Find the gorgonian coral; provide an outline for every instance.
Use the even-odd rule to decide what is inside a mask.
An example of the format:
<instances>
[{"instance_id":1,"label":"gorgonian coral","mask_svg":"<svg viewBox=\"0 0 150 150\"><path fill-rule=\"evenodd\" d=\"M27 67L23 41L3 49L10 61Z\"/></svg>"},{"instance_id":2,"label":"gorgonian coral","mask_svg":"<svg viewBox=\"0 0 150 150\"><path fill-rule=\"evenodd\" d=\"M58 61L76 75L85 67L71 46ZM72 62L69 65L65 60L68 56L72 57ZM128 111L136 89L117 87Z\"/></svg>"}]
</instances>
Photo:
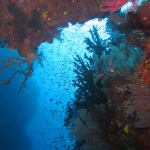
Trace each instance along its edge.
<instances>
[{"instance_id":1,"label":"gorgonian coral","mask_svg":"<svg viewBox=\"0 0 150 150\"><path fill-rule=\"evenodd\" d=\"M137 83L129 85L129 88L131 92L131 98L128 100L124 102L125 108L125 112L127 116L132 116L135 120L135 124L134 124L136 128L149 128L150 126L150 120L149 116L150 112L150 98L149 100L150 94L150 85L146 84L138 84Z\"/></svg>"},{"instance_id":2,"label":"gorgonian coral","mask_svg":"<svg viewBox=\"0 0 150 150\"><path fill-rule=\"evenodd\" d=\"M32 76L33 68L33 60L37 59L36 58L36 54L33 53L33 52L29 52L31 53L28 53L28 57L27 58L21 57L8 57L7 59L0 62L0 73L6 71L6 70L11 68L14 67L13 69L13 73L8 77L9 78L5 80L0 83L0 86L4 86L9 84L14 78L15 76L20 75L24 75L24 78L19 89L18 94L20 94L28 79L28 78Z\"/></svg>"}]
</instances>

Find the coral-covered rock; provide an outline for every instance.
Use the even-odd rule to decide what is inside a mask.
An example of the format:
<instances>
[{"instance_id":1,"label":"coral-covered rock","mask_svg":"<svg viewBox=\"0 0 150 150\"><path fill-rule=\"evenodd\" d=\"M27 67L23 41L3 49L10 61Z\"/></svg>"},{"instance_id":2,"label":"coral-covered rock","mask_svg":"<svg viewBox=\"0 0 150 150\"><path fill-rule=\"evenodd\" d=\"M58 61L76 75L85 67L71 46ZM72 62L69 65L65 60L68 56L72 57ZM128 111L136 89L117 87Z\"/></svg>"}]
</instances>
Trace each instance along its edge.
<instances>
[{"instance_id":1,"label":"coral-covered rock","mask_svg":"<svg viewBox=\"0 0 150 150\"><path fill-rule=\"evenodd\" d=\"M28 55L24 54L28 51L35 50L43 42L47 41L52 42L55 37L55 35L59 33L58 27L66 27L68 22L75 23L80 22L78 23L83 23L88 20L102 15L102 14L99 10L100 1L84 0L80 1L76 0L69 1L71 0L53 0L49 1L45 0L31 0L33 1L25 0L1 0L0 3L1 8L0 13L0 37L5 40L9 41L8 47L11 49L19 49L19 54L25 57ZM31 43L27 45L23 43L26 39L30 39ZM31 50L26 50L29 48Z\"/></svg>"}]
</instances>

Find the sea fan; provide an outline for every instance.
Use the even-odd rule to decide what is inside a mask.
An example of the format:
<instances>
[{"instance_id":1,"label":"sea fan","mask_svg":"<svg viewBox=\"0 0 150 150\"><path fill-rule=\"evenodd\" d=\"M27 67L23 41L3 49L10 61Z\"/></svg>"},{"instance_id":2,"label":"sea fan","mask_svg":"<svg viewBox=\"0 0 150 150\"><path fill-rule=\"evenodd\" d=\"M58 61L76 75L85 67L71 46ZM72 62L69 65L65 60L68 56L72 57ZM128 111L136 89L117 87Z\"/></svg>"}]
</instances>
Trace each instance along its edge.
<instances>
[{"instance_id":1,"label":"sea fan","mask_svg":"<svg viewBox=\"0 0 150 150\"><path fill-rule=\"evenodd\" d=\"M132 84L129 86L131 93L131 98L123 104L125 104L125 112L128 117L131 116L135 119L135 124L134 124L136 128L149 128L150 126L150 95L150 85L144 84Z\"/></svg>"},{"instance_id":2,"label":"sea fan","mask_svg":"<svg viewBox=\"0 0 150 150\"><path fill-rule=\"evenodd\" d=\"M100 128L99 122L97 122L94 118L92 114L85 109L81 109L79 110L80 118L78 118L74 119L73 124L72 130L72 134L75 136L77 141L81 143L83 141L85 141L82 146L81 149L82 150L95 150L100 149L107 150L108 148L107 144L103 141L101 140L101 136L102 130Z\"/></svg>"}]
</instances>

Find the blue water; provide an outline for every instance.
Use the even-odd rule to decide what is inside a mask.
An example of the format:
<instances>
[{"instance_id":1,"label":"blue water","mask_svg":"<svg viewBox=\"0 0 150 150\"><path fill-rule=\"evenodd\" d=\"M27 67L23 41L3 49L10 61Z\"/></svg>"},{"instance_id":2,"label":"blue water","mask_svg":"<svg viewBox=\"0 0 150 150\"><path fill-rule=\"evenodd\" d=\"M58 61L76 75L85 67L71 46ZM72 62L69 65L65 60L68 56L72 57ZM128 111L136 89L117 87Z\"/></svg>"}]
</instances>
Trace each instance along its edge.
<instances>
[{"instance_id":1,"label":"blue water","mask_svg":"<svg viewBox=\"0 0 150 150\"><path fill-rule=\"evenodd\" d=\"M84 55L86 46L83 42L85 37L89 36L88 30L92 27L93 24L97 24L100 27L106 23L104 22L98 22L96 18L96 20L89 22L84 25L77 25L75 26L69 25L69 28L63 29L61 35L62 41L55 39L53 44L45 43L41 44L38 49L37 53L42 54L42 66L37 59L34 63L34 70L32 75L27 81L25 86L18 96L18 91L24 78L24 75L18 75L14 78L10 84L2 87L0 87L0 150L65 150L69 150L73 149L74 141L71 137L70 139L69 130L64 125L64 120L68 102L72 102L74 95L75 88L72 85L72 81L76 75L73 72L74 67L72 62L74 61L74 57L78 54L82 57ZM0 49L0 61L7 60L8 56L16 57L20 57L15 49L14 51L9 50L5 47ZM9 67L4 71L0 73L0 83L4 80L8 79L13 73L14 67ZM103 27L99 32L104 32ZM20 69L20 67L15 67L15 69ZM21 66L24 68L25 66Z\"/></svg>"}]
</instances>

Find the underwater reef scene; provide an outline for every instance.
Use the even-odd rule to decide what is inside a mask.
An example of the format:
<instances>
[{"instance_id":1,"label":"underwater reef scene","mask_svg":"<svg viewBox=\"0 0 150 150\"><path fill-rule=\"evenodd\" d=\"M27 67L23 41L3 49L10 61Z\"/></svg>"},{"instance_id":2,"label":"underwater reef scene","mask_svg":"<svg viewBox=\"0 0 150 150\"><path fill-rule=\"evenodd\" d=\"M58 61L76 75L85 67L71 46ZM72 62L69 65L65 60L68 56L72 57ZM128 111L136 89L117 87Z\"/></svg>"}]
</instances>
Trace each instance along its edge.
<instances>
[{"instance_id":1,"label":"underwater reef scene","mask_svg":"<svg viewBox=\"0 0 150 150\"><path fill-rule=\"evenodd\" d=\"M9 57L1 62L2 66L0 72L2 72L7 69L11 66L27 65L25 69L16 70L8 80L4 81L1 85L5 85L9 84L14 77L18 74L24 74L24 79L17 94L21 94L20 93L26 82L33 72L33 64L36 59L42 60L41 55L37 55L38 47L42 42L46 42L53 43L54 39L58 39L61 40L60 36L62 29L68 27L68 22L72 24L78 23L82 24L91 19L97 18L100 20L107 17L112 20L110 29L114 30L118 30L118 32L126 31L125 35L128 40L126 41L132 45L142 46L146 50L148 54L150 53L150 45L149 43L150 39L148 35L150 34L149 23L149 10L150 4L148 0L135 0L131 1L133 5L125 12L120 14L120 10L123 5L131 0L113 0L110 2L107 0L81 0L83 1L75 0L69 0L65 1L53 0L48 1L46 0L34 0L31 2L28 0L1 0L0 3L1 8L0 13L0 44L1 48L6 46L11 50L17 49L20 56L20 58L13 58ZM148 70L149 56L145 57L145 64L141 66L141 70ZM148 72L142 74L143 78L149 82L150 82L147 76ZM112 38L117 35L112 34ZM119 25L117 26L113 25L114 23Z\"/></svg>"},{"instance_id":2,"label":"underwater reef scene","mask_svg":"<svg viewBox=\"0 0 150 150\"><path fill-rule=\"evenodd\" d=\"M72 63L75 69L71 72L75 75L72 86L76 89L74 93L74 99L68 102L67 109L63 107L63 112L66 111L66 115L64 121L64 125L69 131L70 139L75 142L73 150L150 150L150 1L148 0L82 0L49 0L34 0L31 2L28 0L0 0L1 7L0 14L0 47L12 50L17 49L19 56L9 56L0 62L0 71L1 75L5 72L0 82L0 86L7 88L7 85L13 82L14 78L21 75L21 81L16 86L18 90L18 97L26 85L27 80L33 75L35 67L33 67L36 60L43 66L44 53L38 53L38 46L43 42L53 43L54 39L61 39L61 31L68 26L68 22L74 24L78 23L82 24L91 19L98 18L99 22L103 19L107 20L105 32L110 36L104 40L98 27L94 25L89 32L91 37L85 37L86 51L83 58L78 52ZM27 150L32 149L32 144L29 137L22 132L28 122L34 115L34 110L32 110L32 106L36 105L35 99L39 96L33 94L33 100L30 106L27 94L23 99L27 99L26 103L17 99L14 103L4 100L9 98L3 96L3 90L0 94L1 114L1 123L6 126L0 126L1 134L0 140L3 148L7 150L6 138L13 138L9 135L13 134L17 140L13 139L11 144L19 142L18 147L12 147L12 150ZM4 115L12 116L23 116L22 124L17 120L6 120ZM120 11L123 5L130 1L133 5L124 12ZM4 110L3 105L7 105L8 107L13 107L15 111ZM31 107L27 111L23 108L28 106ZM12 74L7 73L10 69ZM7 129L8 133L4 133ZM50 99L51 103L54 100ZM30 119L29 114L32 114ZM18 134L20 130L21 135Z\"/></svg>"},{"instance_id":3,"label":"underwater reef scene","mask_svg":"<svg viewBox=\"0 0 150 150\"><path fill-rule=\"evenodd\" d=\"M106 25L106 30L111 36L106 40L102 40L97 27L93 26L94 27L90 30L91 38L85 38L85 42L87 45L87 52L82 59L78 54L74 59L74 65L76 69L74 71L76 77L73 85L78 88L76 89L74 102L68 105L68 110L66 114L69 113L64 122L64 125L68 127L71 131L70 133L76 140L75 150L100 150L98 149L109 150L148 150L150 147L150 84L150 68L148 67L150 63L150 57L148 45L150 23L147 27L144 23L140 26L136 21L133 28L133 24L128 24L125 27L126 21L121 22L122 19L116 20L116 14L111 15ZM145 5L138 9L141 13L148 5ZM142 15L137 13L138 16ZM87 54L91 53L91 55Z\"/></svg>"},{"instance_id":4,"label":"underwater reef scene","mask_svg":"<svg viewBox=\"0 0 150 150\"><path fill-rule=\"evenodd\" d=\"M121 150L126 150L130 149L137 150L148 150L150 147L150 117L149 119L150 111L150 86L149 81L143 79L141 67L145 61L147 55L144 51L142 46L138 46L129 44L123 33L117 31L117 36L105 41L101 39L97 28L93 26L94 27L90 31L92 38L85 38L85 42L87 45L87 51L93 54L89 56L85 53L84 57L85 61L78 54L75 58L74 64L76 69L74 71L76 74L76 78L73 82L75 87L78 87L75 93L75 98L73 104L68 105L68 109L67 113L69 113L68 117L66 117L64 124L69 127L73 136L76 140L76 145L75 149L92 150L104 149ZM111 23L108 20L108 25L109 31Z\"/></svg>"}]
</instances>

